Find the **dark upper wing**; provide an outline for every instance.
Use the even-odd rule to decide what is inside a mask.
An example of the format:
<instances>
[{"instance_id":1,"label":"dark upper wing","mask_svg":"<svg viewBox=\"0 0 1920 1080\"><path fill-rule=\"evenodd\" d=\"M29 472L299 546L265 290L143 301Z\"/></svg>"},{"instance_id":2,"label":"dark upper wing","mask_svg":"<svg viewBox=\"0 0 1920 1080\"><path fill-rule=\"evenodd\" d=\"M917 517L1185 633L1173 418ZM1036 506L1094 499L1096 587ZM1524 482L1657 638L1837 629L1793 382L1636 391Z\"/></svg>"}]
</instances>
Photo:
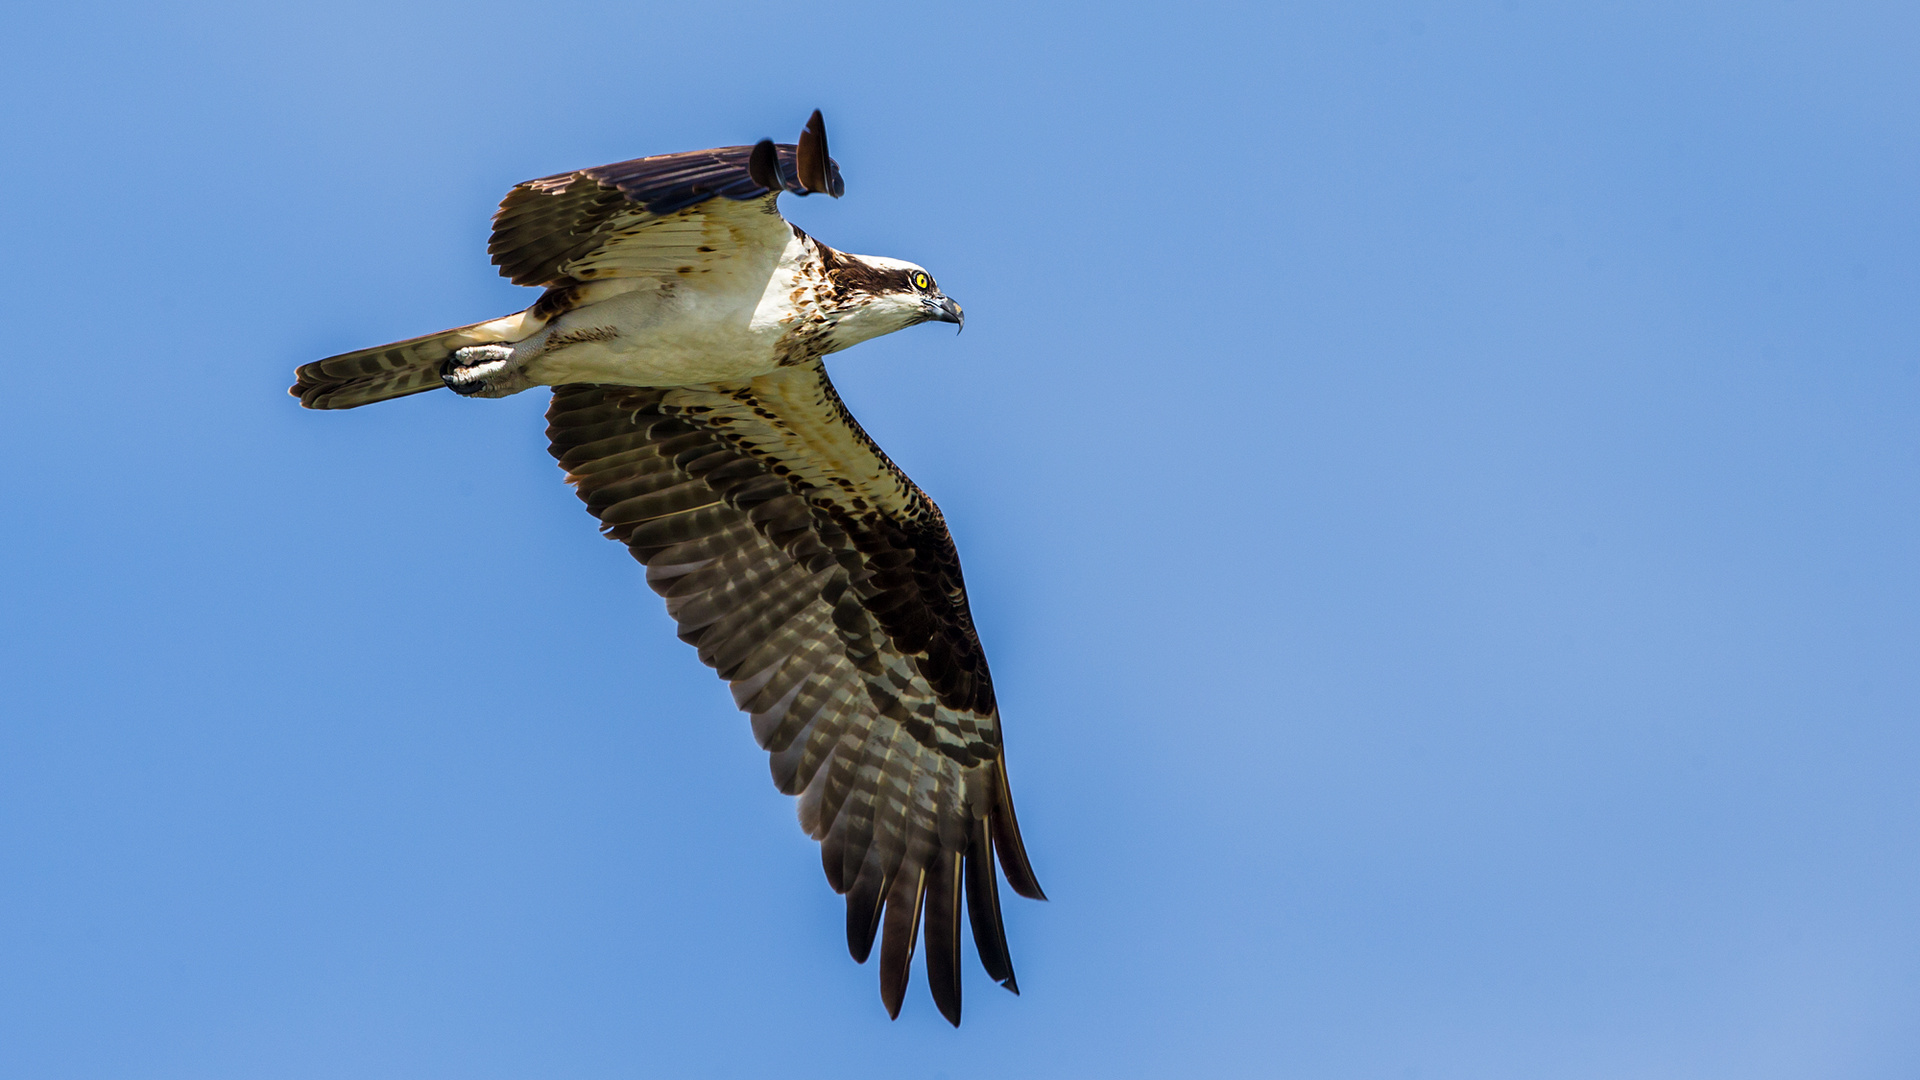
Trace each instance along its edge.
<instances>
[{"instance_id":1,"label":"dark upper wing","mask_svg":"<svg viewBox=\"0 0 1920 1080\"><path fill-rule=\"evenodd\" d=\"M696 269L711 256L724 256L729 245L783 245L790 234L767 198L782 189L802 196L819 190L837 197L845 190L837 165L827 156L824 123L816 110L797 146L771 142L647 157L523 182L510 191L496 214L489 252L505 277L520 285L560 286L588 278L676 272L682 267ZM732 229L701 229L704 217L727 216Z\"/></svg>"},{"instance_id":2,"label":"dark upper wing","mask_svg":"<svg viewBox=\"0 0 1920 1080\"><path fill-rule=\"evenodd\" d=\"M1017 893L1042 898L1021 842L1009 794L990 677L969 615L957 557L939 511L871 442L846 412L817 360L748 383L655 389L589 385L557 387L549 413L550 447L607 535L628 544L698 655L728 680L770 762L778 789L798 797L802 825L820 842L828 882L848 899L848 944L863 963L882 925L881 990L888 1012L898 1015L923 911L929 984L942 1013L956 1025L960 1017L959 918L966 907L982 964L995 980L1016 989L998 906L995 855Z\"/></svg>"}]
</instances>

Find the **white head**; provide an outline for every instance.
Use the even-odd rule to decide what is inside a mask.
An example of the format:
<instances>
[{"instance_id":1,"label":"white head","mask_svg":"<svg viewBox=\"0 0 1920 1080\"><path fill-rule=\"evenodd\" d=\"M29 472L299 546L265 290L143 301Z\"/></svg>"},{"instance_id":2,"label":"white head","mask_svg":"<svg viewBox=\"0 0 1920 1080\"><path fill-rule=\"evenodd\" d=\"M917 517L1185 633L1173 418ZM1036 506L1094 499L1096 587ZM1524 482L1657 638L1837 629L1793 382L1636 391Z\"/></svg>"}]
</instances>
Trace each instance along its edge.
<instances>
[{"instance_id":1,"label":"white head","mask_svg":"<svg viewBox=\"0 0 1920 1080\"><path fill-rule=\"evenodd\" d=\"M860 256L830 250L821 245L822 257L835 292L835 325L829 336L832 351L923 322L936 321L964 325L963 309L943 293L924 268L902 260L876 256Z\"/></svg>"}]
</instances>

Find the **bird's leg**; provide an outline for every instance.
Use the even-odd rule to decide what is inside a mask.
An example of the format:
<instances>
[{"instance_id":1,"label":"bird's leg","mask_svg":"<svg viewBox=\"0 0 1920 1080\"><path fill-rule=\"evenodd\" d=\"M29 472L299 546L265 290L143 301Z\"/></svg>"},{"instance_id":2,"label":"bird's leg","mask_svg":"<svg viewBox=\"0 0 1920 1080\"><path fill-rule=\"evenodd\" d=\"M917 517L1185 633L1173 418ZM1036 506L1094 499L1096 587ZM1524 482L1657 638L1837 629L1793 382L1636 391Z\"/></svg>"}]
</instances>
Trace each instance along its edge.
<instances>
[{"instance_id":1,"label":"bird's leg","mask_svg":"<svg viewBox=\"0 0 1920 1080\"><path fill-rule=\"evenodd\" d=\"M456 349L442 367L442 378L447 387L464 396L503 397L528 388L533 384L513 361L514 347L508 344L484 344Z\"/></svg>"}]
</instances>

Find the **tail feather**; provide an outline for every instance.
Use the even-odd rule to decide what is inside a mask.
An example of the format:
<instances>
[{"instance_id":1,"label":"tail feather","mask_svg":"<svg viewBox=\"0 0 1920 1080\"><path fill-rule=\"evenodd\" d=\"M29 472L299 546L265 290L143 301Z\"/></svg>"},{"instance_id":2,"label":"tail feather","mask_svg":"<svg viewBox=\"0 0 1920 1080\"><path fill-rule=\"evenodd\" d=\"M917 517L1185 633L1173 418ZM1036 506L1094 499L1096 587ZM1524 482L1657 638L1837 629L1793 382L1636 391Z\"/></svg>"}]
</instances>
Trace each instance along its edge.
<instances>
[{"instance_id":1,"label":"tail feather","mask_svg":"<svg viewBox=\"0 0 1920 1080\"><path fill-rule=\"evenodd\" d=\"M288 391L310 409L347 409L442 387L441 368L454 351L465 346L506 341L509 328L503 324L519 319L512 316L330 357L300 366L296 371L297 383Z\"/></svg>"}]
</instances>

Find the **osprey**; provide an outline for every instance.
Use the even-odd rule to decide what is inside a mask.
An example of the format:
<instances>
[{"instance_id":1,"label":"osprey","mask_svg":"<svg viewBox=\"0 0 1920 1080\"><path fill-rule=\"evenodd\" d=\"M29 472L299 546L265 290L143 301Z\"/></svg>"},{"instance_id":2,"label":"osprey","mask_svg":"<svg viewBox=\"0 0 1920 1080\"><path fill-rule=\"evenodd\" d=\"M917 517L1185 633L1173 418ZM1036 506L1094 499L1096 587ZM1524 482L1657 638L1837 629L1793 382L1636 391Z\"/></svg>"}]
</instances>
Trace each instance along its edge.
<instances>
[{"instance_id":1,"label":"osprey","mask_svg":"<svg viewBox=\"0 0 1920 1080\"><path fill-rule=\"evenodd\" d=\"M999 906L996 859L1016 893L1043 900L1014 819L992 682L970 615L957 554L939 509L868 437L841 402L822 365L825 354L922 322L963 323L962 309L915 263L837 252L786 221L777 210L779 192L843 194L818 110L794 145L760 144L655 156L531 180L512 188L496 213L488 252L508 279L546 289L528 309L505 317L301 365L291 392L309 409L344 409L444 387L467 397L498 397L550 385L549 449L606 535L628 546L697 655L728 681L782 792L797 796L800 824L819 843L828 883L847 898L847 946L862 964L880 936L880 995L897 1018L923 919L927 978L940 1012L956 1026L961 1017L960 918L965 907L980 960L990 977L1017 993Z\"/></svg>"}]
</instances>

